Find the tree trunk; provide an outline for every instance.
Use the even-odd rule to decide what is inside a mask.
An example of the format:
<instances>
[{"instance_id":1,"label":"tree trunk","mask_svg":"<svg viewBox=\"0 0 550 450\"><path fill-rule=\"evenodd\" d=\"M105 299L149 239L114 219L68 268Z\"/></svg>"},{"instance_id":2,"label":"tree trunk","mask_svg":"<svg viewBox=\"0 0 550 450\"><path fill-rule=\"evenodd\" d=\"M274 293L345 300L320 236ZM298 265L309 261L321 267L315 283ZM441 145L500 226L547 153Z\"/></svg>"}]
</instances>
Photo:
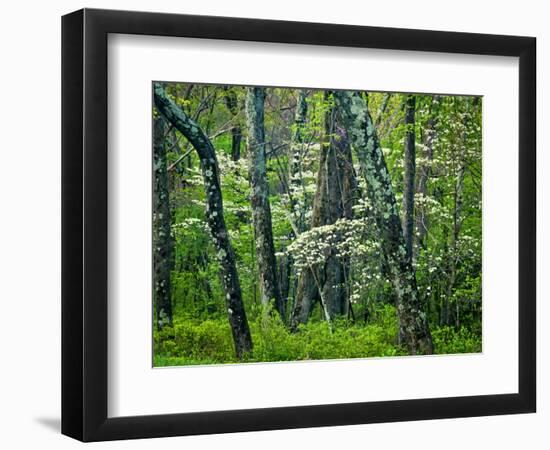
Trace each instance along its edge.
<instances>
[{"instance_id":1,"label":"tree trunk","mask_svg":"<svg viewBox=\"0 0 550 450\"><path fill-rule=\"evenodd\" d=\"M305 229L305 223L306 201L302 176L303 169L302 164L305 151L304 152L305 141L304 143L305 126L307 118L307 90L299 89L294 120L295 130L292 137L292 141L289 154L289 188L291 215L297 233L302 233Z\"/></svg>"},{"instance_id":2,"label":"tree trunk","mask_svg":"<svg viewBox=\"0 0 550 450\"><path fill-rule=\"evenodd\" d=\"M372 204L374 217L380 236L383 253L387 263L390 277L397 299L397 309L399 321L399 341L406 346L410 354L432 354L433 347L426 314L425 302L420 298L417 287L415 273L410 260L407 256L398 210L389 174L373 123L364 100L359 94L348 91L338 91L335 95L336 103L339 107L352 142L357 152L362 175L365 179L367 187L367 194Z\"/></svg>"},{"instance_id":3,"label":"tree trunk","mask_svg":"<svg viewBox=\"0 0 550 450\"><path fill-rule=\"evenodd\" d=\"M444 321L447 326L451 323L451 299L456 281L457 271L457 259L458 255L457 246L459 236L462 223L461 215L462 207L462 203L463 185L465 168L463 164L461 164L457 172L455 187L453 194L454 205L453 212L453 227L451 235L451 240L449 252L448 282L447 285L445 301L445 312Z\"/></svg>"},{"instance_id":4,"label":"tree trunk","mask_svg":"<svg viewBox=\"0 0 550 450\"><path fill-rule=\"evenodd\" d=\"M352 194L354 183L351 150L345 130L339 127L336 118L337 112L334 108L334 117L330 121L331 127L327 129L329 133L328 158L325 171L325 176L327 183L323 193L328 197L328 203L324 212L323 210L324 221L323 225L333 224L338 220L344 218L351 219L352 213ZM346 315L348 311L348 305L346 277L349 272L349 260L338 255L336 249L331 249L324 266L324 272L321 277L323 284L323 298L326 303L330 316L333 317Z\"/></svg>"},{"instance_id":5,"label":"tree trunk","mask_svg":"<svg viewBox=\"0 0 550 450\"><path fill-rule=\"evenodd\" d=\"M406 129L404 155L404 180L403 193L402 222L403 234L407 258L411 259L414 233L414 208L415 186L416 157L415 154L415 105L416 101L414 95L408 95L406 102L405 125Z\"/></svg>"},{"instance_id":6,"label":"tree trunk","mask_svg":"<svg viewBox=\"0 0 550 450\"><path fill-rule=\"evenodd\" d=\"M423 152L423 162L418 166L417 175L418 180L417 185L416 192L420 194L424 200L428 192L428 180L431 175L431 166L434 154L434 142L436 135L436 115L438 111L438 107L440 100L440 96L434 96L429 110L430 119L428 120L423 140L424 147ZM414 259L417 260L421 248L425 248L424 240L427 232L428 222L427 224L426 206L423 202L420 207L416 209L415 214L416 242L413 248L414 255Z\"/></svg>"},{"instance_id":7,"label":"tree trunk","mask_svg":"<svg viewBox=\"0 0 550 450\"><path fill-rule=\"evenodd\" d=\"M278 259L278 269L277 273L278 277L278 283L280 288L282 300L285 305L287 304L290 293L291 285L290 287L292 264L292 260L289 254L284 256Z\"/></svg>"},{"instance_id":8,"label":"tree trunk","mask_svg":"<svg viewBox=\"0 0 550 450\"><path fill-rule=\"evenodd\" d=\"M451 300L456 281L457 273L457 268L458 250L457 246L462 223L463 188L465 172L465 163L464 161L466 152L467 140L468 114L464 115L463 125L464 129L462 139L462 147L458 159L458 168L456 174L453 196L453 225L449 253L448 281L447 285L445 301L445 313L444 320L446 325L451 324ZM455 325L458 325L459 306L457 302L456 309Z\"/></svg>"},{"instance_id":9,"label":"tree trunk","mask_svg":"<svg viewBox=\"0 0 550 450\"><path fill-rule=\"evenodd\" d=\"M153 205L153 228L154 292L156 319L156 325L159 330L172 323L171 284L171 273L174 261L174 245L171 233L171 217L169 197L165 140L165 121L161 116L154 120L153 153L154 182Z\"/></svg>"},{"instance_id":10,"label":"tree trunk","mask_svg":"<svg viewBox=\"0 0 550 450\"><path fill-rule=\"evenodd\" d=\"M285 317L285 306L282 299L277 278L277 268L272 230L272 224L266 168L265 132L264 127L264 111L265 89L255 87L246 89L246 109L248 133L247 138L247 144L249 156L249 172L251 188L251 197L252 215L256 247L256 257L259 274L261 301L264 306L272 302L284 321Z\"/></svg>"},{"instance_id":11,"label":"tree trunk","mask_svg":"<svg viewBox=\"0 0 550 450\"><path fill-rule=\"evenodd\" d=\"M233 92L227 86L225 89L225 96L224 96L226 105L232 116L233 124L231 131L232 138L231 157L233 161L238 161L240 158L240 152L242 137L242 132L241 128L236 121L239 112L237 95Z\"/></svg>"},{"instance_id":12,"label":"tree trunk","mask_svg":"<svg viewBox=\"0 0 550 450\"><path fill-rule=\"evenodd\" d=\"M305 215L307 207L307 199L302 174L303 169L302 163L305 152L305 144L304 137L307 120L307 90L301 88L297 93L297 100L294 115L294 123L295 129L292 135L292 140L289 147L288 158L288 178L287 189L290 213L291 229L289 236L290 240L294 239L305 230ZM296 272L292 255L287 252L280 260L279 278L280 282L281 294L287 305L294 305L297 287Z\"/></svg>"},{"instance_id":13,"label":"tree trunk","mask_svg":"<svg viewBox=\"0 0 550 450\"><path fill-rule=\"evenodd\" d=\"M188 116L171 100L166 95L164 89L160 83L154 83L154 102L159 112L181 133L189 140L197 152L200 162L206 196L206 217L216 250L220 266L222 282L225 293L226 305L237 357L241 358L252 351L252 341L243 302L234 253L224 219L222 195L220 184L218 163L214 147L199 125Z\"/></svg>"},{"instance_id":14,"label":"tree trunk","mask_svg":"<svg viewBox=\"0 0 550 450\"><path fill-rule=\"evenodd\" d=\"M313 206L311 225L311 229L321 226L334 224L339 218L351 218L352 193L355 188L355 181L348 138L344 129L338 126L336 108L328 107L324 121L325 126L321 147L316 191ZM306 323L316 301L321 301L327 321L333 317L348 314L348 302L346 284L346 275L349 271L349 261L340 258L333 248L326 256L323 268L311 267L303 271L299 278L295 304L291 319L291 329L296 330L299 323ZM327 91L325 101L330 104L333 94Z\"/></svg>"}]
</instances>

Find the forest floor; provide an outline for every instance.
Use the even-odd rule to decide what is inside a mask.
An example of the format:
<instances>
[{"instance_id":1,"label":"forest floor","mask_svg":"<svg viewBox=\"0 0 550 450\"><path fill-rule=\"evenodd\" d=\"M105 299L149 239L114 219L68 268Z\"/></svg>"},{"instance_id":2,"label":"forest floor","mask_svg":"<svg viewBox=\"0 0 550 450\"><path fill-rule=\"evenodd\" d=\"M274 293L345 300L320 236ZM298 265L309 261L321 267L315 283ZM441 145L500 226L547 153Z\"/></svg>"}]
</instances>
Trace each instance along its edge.
<instances>
[{"instance_id":1,"label":"forest floor","mask_svg":"<svg viewBox=\"0 0 550 450\"><path fill-rule=\"evenodd\" d=\"M398 356L406 356L408 352L397 344L397 334L398 328L395 308L390 305L383 305L367 323L353 323L343 320L333 324L331 332L326 322L311 322L300 327L298 332L291 334L276 315L261 315L250 321L251 332L254 347L252 355L240 361L236 359L230 329L225 318L201 320L182 316L175 318L173 326L167 326L160 332L155 332L154 367L219 364L243 362L263 362L321 360ZM438 326L432 328L432 337L436 354L479 353L482 349L480 334L463 327L458 329L451 326Z\"/></svg>"}]
</instances>

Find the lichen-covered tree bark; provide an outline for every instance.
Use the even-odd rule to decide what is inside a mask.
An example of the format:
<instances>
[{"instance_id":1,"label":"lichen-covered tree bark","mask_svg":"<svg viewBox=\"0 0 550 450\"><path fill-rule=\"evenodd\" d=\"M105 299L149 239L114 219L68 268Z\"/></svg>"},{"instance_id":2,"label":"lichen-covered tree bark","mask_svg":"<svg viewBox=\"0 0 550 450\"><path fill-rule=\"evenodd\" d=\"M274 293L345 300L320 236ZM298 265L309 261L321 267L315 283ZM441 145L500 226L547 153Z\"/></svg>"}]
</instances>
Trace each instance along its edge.
<instances>
[{"instance_id":1,"label":"lichen-covered tree bark","mask_svg":"<svg viewBox=\"0 0 550 450\"><path fill-rule=\"evenodd\" d=\"M217 253L221 271L222 282L225 294L225 300L237 357L241 358L252 351L252 341L243 301L234 253L224 219L223 204L217 159L214 147L199 125L194 121L166 95L163 86L159 83L154 83L154 102L159 112L181 133L186 137L193 146L199 156L206 197L206 215L208 224Z\"/></svg>"},{"instance_id":2,"label":"lichen-covered tree bark","mask_svg":"<svg viewBox=\"0 0 550 450\"><path fill-rule=\"evenodd\" d=\"M415 105L416 101L414 95L408 95L406 100L405 113L405 129L404 164L403 194L402 211L402 222L403 234L407 258L412 258L412 253L414 233L414 209L415 187L416 158L415 145Z\"/></svg>"},{"instance_id":3,"label":"lichen-covered tree bark","mask_svg":"<svg viewBox=\"0 0 550 450\"><path fill-rule=\"evenodd\" d=\"M253 87L246 90L246 111L248 132L247 137L247 144L249 160L249 173L251 188L251 202L256 250L256 257L259 275L259 281L261 301L264 306L272 302L284 321L285 318L285 305L281 296L277 276L277 267L273 240L272 225L266 167L266 151L264 121L264 112L265 92L264 88Z\"/></svg>"},{"instance_id":4,"label":"lichen-covered tree bark","mask_svg":"<svg viewBox=\"0 0 550 450\"><path fill-rule=\"evenodd\" d=\"M153 151L154 184L153 195L153 248L154 270L154 295L156 319L156 325L159 330L172 323L171 284L171 272L173 265L174 244L171 233L171 215L170 211L165 141L165 120L161 117L157 117L154 122Z\"/></svg>"},{"instance_id":5,"label":"lichen-covered tree bark","mask_svg":"<svg viewBox=\"0 0 550 450\"><path fill-rule=\"evenodd\" d=\"M352 194L355 188L355 181L351 156L351 150L346 131L338 125L336 108L331 106L327 108L324 120L324 130L320 152L316 191L313 203L313 208L311 222L311 229L321 226L334 224L340 218L351 218ZM349 270L349 262L343 259L333 249L326 255L323 267L311 267L302 272L299 279L295 302L291 318L291 329L296 330L299 323L306 323L308 319L315 302L320 301L328 321L333 317L346 314L348 310L348 301L346 286L346 274ZM332 93L327 92L326 99L327 105L331 103Z\"/></svg>"},{"instance_id":6,"label":"lichen-covered tree bark","mask_svg":"<svg viewBox=\"0 0 550 450\"><path fill-rule=\"evenodd\" d=\"M401 343L406 346L410 354L433 354L433 347L426 314L426 305L419 295L415 274L411 261L407 256L398 209L389 174L377 134L364 99L357 93L346 91L340 91L335 94L336 103L340 110L352 143L356 150L362 175L366 182L368 196L373 208L373 212L381 240L382 247L397 300L397 307L399 322L399 338Z\"/></svg>"}]
</instances>

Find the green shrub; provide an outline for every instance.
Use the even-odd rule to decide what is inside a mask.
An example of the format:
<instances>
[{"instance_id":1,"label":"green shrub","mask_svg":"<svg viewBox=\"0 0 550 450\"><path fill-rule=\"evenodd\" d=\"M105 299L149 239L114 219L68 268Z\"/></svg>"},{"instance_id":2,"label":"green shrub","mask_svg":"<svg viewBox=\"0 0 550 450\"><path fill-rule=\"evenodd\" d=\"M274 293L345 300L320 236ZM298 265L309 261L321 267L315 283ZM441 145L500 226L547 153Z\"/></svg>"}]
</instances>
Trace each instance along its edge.
<instances>
[{"instance_id":1,"label":"green shrub","mask_svg":"<svg viewBox=\"0 0 550 450\"><path fill-rule=\"evenodd\" d=\"M440 354L474 353L478 353L482 351L482 343L481 336L464 327L457 330L453 327L447 326L432 329L432 336L435 353Z\"/></svg>"},{"instance_id":2,"label":"green shrub","mask_svg":"<svg viewBox=\"0 0 550 450\"><path fill-rule=\"evenodd\" d=\"M220 362L227 362L235 360L233 343L230 329L226 320L207 320L201 321L194 319L180 317L175 319L172 327L165 327L161 332L155 331L154 338L155 356L182 358L199 361Z\"/></svg>"}]
</instances>

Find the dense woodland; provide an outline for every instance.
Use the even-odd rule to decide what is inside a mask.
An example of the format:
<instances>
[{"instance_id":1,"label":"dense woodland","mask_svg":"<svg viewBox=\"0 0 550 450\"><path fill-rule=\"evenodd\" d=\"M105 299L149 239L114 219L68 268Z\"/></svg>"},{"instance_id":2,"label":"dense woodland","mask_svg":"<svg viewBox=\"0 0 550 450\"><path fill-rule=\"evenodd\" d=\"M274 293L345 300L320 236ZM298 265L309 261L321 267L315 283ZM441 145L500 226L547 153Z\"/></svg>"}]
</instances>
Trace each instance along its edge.
<instances>
[{"instance_id":1,"label":"dense woodland","mask_svg":"<svg viewBox=\"0 0 550 450\"><path fill-rule=\"evenodd\" d=\"M481 98L477 97L168 83L153 83L153 144L154 366L256 361L280 361L467 352L481 352L482 195Z\"/></svg>"}]
</instances>

